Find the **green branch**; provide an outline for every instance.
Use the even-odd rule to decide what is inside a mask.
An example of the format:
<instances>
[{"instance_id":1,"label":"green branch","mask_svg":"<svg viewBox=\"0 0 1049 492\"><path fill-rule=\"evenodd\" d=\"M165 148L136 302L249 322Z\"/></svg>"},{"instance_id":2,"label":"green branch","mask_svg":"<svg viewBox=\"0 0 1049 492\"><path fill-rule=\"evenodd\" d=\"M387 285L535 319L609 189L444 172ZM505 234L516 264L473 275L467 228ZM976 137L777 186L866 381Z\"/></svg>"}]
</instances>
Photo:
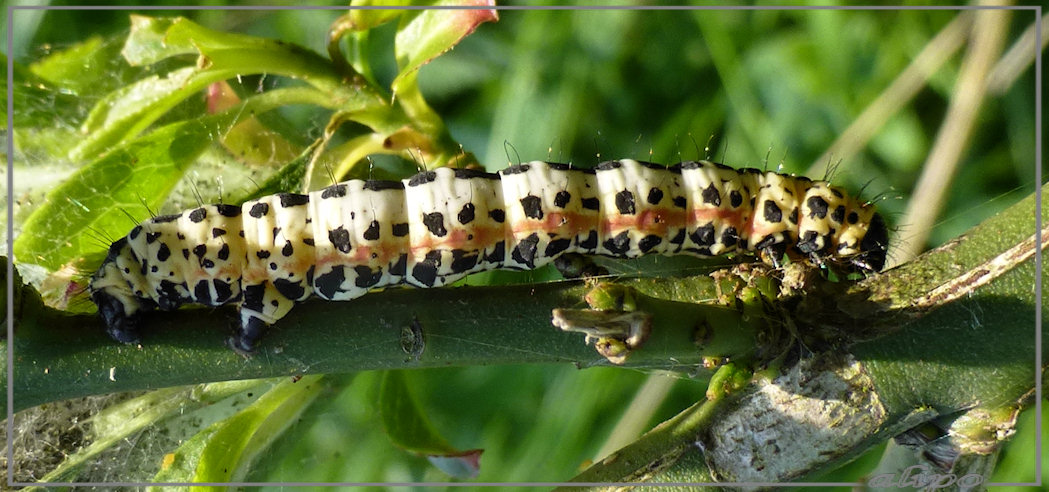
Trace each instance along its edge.
<instances>
[{"instance_id":1,"label":"green branch","mask_svg":"<svg viewBox=\"0 0 1049 492\"><path fill-rule=\"evenodd\" d=\"M236 314L230 309L188 309L150 315L141 347L119 345L105 336L101 320L93 315L69 315L42 305L37 294L27 286L17 289L14 386L16 410L56 400L94 394L238 379L321 373L343 373L361 370L498 364L572 362L584 367L609 363L585 345L581 336L556 330L549 321L554 308L579 306L587 290L579 281L527 286L442 288L429 290L392 289L349 302L306 301L268 332L257 355L246 361L223 345ZM629 366L686 369L701 364L705 358L742 356L754 349L754 337L739 337L739 327L756 323L743 321L738 312L717 306L700 306L646 298L640 303L657 321L643 349L629 355ZM696 319L703 317L718 320L718 326L705 335L706 350L696 349Z\"/></svg>"}]
</instances>

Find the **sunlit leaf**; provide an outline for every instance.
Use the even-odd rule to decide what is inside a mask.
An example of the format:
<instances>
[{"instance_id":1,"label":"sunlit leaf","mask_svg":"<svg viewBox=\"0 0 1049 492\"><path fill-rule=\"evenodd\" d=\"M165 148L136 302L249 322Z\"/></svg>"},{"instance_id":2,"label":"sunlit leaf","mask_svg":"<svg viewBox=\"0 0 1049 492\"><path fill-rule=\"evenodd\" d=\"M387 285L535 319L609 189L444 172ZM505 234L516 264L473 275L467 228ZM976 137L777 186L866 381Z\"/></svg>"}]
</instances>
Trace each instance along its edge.
<instances>
[{"instance_id":1,"label":"sunlit leaf","mask_svg":"<svg viewBox=\"0 0 1049 492\"><path fill-rule=\"evenodd\" d=\"M407 12L401 19L395 41L395 53L400 71L392 86L395 94L401 92L401 81L434 58L451 49L480 25L485 22L498 20L497 10L479 8L450 10L440 9L430 9ZM492 6L495 2L481 1L435 1L432 6Z\"/></svg>"},{"instance_id":2,"label":"sunlit leaf","mask_svg":"<svg viewBox=\"0 0 1049 492\"><path fill-rule=\"evenodd\" d=\"M82 101L68 91L55 86L49 81L34 74L30 68L14 61L13 67L11 92L14 112L11 116L16 131L12 132L15 140L15 150L33 154L39 150L43 155L58 156L75 142L69 135L73 130L72 126L60 124L74 118L82 105ZM2 118L1 128L7 129L7 109L6 104L0 111ZM7 64L7 57L0 52L0 62ZM7 91L7 79L0 84Z\"/></svg>"},{"instance_id":3,"label":"sunlit leaf","mask_svg":"<svg viewBox=\"0 0 1049 492\"><path fill-rule=\"evenodd\" d=\"M167 126L111 152L80 170L48 194L47 200L28 218L14 244L15 255L20 261L40 265L56 271L67 260L102 247L98 234L112 234L115 238L134 225L127 214L138 219L148 218L151 210L156 210L187 168L211 142L210 136L222 128L218 119L183 122Z\"/></svg>"},{"instance_id":4,"label":"sunlit leaf","mask_svg":"<svg viewBox=\"0 0 1049 492\"><path fill-rule=\"evenodd\" d=\"M54 53L31 64L28 69L34 74L66 92L79 93L98 93L119 84L121 80L121 74L112 61L117 52L118 44L108 42L99 36L93 36L68 48Z\"/></svg>"},{"instance_id":5,"label":"sunlit leaf","mask_svg":"<svg viewBox=\"0 0 1049 492\"><path fill-rule=\"evenodd\" d=\"M165 39L167 31L179 18L152 17L137 15L130 15L131 29L121 54L130 65L147 65L172 56L196 53L196 49L188 43L178 44Z\"/></svg>"},{"instance_id":6,"label":"sunlit leaf","mask_svg":"<svg viewBox=\"0 0 1049 492\"><path fill-rule=\"evenodd\" d=\"M155 75L141 79L132 84L123 87L107 95L95 106L81 128L85 134L122 125L129 127L128 133L140 131L145 127L135 124L141 120L146 119L150 112L165 111L178 101L186 97L185 91L195 92L199 87L187 87L196 71L192 66L171 71L163 77Z\"/></svg>"},{"instance_id":7,"label":"sunlit leaf","mask_svg":"<svg viewBox=\"0 0 1049 492\"><path fill-rule=\"evenodd\" d=\"M74 479L76 471L95 457L136 433L159 421L190 413L204 407L208 407L221 400L241 392L247 391L261 384L262 380L244 380L159 389L104 409L91 418L91 443L65 459L62 464L41 479L46 482L56 482Z\"/></svg>"},{"instance_id":8,"label":"sunlit leaf","mask_svg":"<svg viewBox=\"0 0 1049 492\"><path fill-rule=\"evenodd\" d=\"M52 271L85 254L105 249L104 241L123 235L137 222L148 217L153 210L157 210L188 167L198 156L233 124L248 115L263 113L279 106L306 102L323 104L323 95L311 88L294 88L270 91L247 99L242 103L222 113L164 126L147 135L124 144L82 168L48 194L46 201L28 217L14 245L14 253L22 262L41 265Z\"/></svg>"},{"instance_id":9,"label":"sunlit leaf","mask_svg":"<svg viewBox=\"0 0 1049 492\"><path fill-rule=\"evenodd\" d=\"M122 53L127 61L133 65L151 64L168 57L185 54L204 54L225 49L264 48L279 45L277 41L247 35L211 30L182 17L167 18L131 15L132 28Z\"/></svg>"},{"instance_id":10,"label":"sunlit leaf","mask_svg":"<svg viewBox=\"0 0 1049 492\"><path fill-rule=\"evenodd\" d=\"M257 37L212 31L185 19L156 19L139 17L135 19L136 27L129 38L125 51L130 63L150 63L175 54L197 53L201 55L196 64L174 70L162 78L156 76L141 80L112 93L99 102L84 125L84 131L90 133L71 153L74 159L92 158L109 150L121 142L142 132L176 105L214 82L244 74L267 73L302 79L329 92L327 105L355 106L368 99L371 104L382 106L386 103L359 90L353 91L346 87L328 62L315 53L294 45Z\"/></svg>"},{"instance_id":11,"label":"sunlit leaf","mask_svg":"<svg viewBox=\"0 0 1049 492\"><path fill-rule=\"evenodd\" d=\"M258 455L272 444L320 394L325 387L321 380L323 376L305 376L298 380L288 379L275 386L242 411L209 427L186 442L168 460L172 464L156 475L155 481L166 482L224 482L235 481L243 476Z\"/></svg>"},{"instance_id":12,"label":"sunlit leaf","mask_svg":"<svg viewBox=\"0 0 1049 492\"><path fill-rule=\"evenodd\" d=\"M300 152L298 156L283 165L264 182L259 184L257 188L242 196L233 198L231 203L238 203L268 195L289 191L302 190L305 179L307 166L316 148L317 142Z\"/></svg>"}]
</instances>

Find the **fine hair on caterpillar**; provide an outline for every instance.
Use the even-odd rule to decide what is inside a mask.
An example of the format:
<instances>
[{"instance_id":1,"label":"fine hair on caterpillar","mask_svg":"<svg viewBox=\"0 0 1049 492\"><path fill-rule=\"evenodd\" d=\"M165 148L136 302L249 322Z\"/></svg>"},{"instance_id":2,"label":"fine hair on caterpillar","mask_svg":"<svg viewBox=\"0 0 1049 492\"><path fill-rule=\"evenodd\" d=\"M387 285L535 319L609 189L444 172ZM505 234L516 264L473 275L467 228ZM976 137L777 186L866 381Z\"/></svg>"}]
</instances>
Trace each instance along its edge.
<instances>
[{"instance_id":1,"label":"fine hair on caterpillar","mask_svg":"<svg viewBox=\"0 0 1049 492\"><path fill-rule=\"evenodd\" d=\"M228 344L240 353L251 353L266 327L284 317L295 303L314 295L326 300L351 300L372 290L404 284L423 288L444 286L472 273L495 269L531 270L568 253L628 258L651 254L711 257L736 252L750 253L776 267L788 258L846 272L878 272L884 264L887 245L887 226L871 205L821 181L754 169L737 169L707 161L688 161L668 166L626 159L603 162L591 169L538 161L515 165L496 173L465 169L439 168L399 181L351 180L306 194L280 193L237 205L211 205L146 220L110 246L105 261L91 279L89 289L112 338L125 343L137 343L142 314L153 309L170 310L188 302L212 306L235 304L240 311L240 325Z\"/></svg>"}]
</instances>

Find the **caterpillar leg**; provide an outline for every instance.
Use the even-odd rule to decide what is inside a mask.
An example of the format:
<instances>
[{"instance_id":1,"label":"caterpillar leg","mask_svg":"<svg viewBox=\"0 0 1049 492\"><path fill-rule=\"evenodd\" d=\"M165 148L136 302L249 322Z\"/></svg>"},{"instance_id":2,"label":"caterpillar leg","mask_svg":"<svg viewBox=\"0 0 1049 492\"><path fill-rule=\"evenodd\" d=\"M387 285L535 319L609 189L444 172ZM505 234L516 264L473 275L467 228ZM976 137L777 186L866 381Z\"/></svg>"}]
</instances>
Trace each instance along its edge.
<instances>
[{"instance_id":1,"label":"caterpillar leg","mask_svg":"<svg viewBox=\"0 0 1049 492\"><path fill-rule=\"evenodd\" d=\"M245 357L250 357L254 352L255 345L258 340L265 332L268 325L259 317L241 312L240 326L235 329L235 333L227 339L227 346L239 354Z\"/></svg>"},{"instance_id":2,"label":"caterpillar leg","mask_svg":"<svg viewBox=\"0 0 1049 492\"><path fill-rule=\"evenodd\" d=\"M784 260L786 256L787 244L785 243L778 243L759 248L761 259L776 268L781 268L784 264Z\"/></svg>"},{"instance_id":3,"label":"caterpillar leg","mask_svg":"<svg viewBox=\"0 0 1049 492\"><path fill-rule=\"evenodd\" d=\"M575 253L565 253L555 259L554 264L558 271L567 279L587 278L608 275L608 270L596 264L591 257Z\"/></svg>"},{"instance_id":4,"label":"caterpillar leg","mask_svg":"<svg viewBox=\"0 0 1049 492\"><path fill-rule=\"evenodd\" d=\"M264 334L268 326L285 316L296 302L282 295L269 281L261 284L243 286L243 299L238 306L240 317L240 325L236 328L235 332L227 341L227 345L236 352L244 356L250 356L254 351L256 343Z\"/></svg>"}]
</instances>

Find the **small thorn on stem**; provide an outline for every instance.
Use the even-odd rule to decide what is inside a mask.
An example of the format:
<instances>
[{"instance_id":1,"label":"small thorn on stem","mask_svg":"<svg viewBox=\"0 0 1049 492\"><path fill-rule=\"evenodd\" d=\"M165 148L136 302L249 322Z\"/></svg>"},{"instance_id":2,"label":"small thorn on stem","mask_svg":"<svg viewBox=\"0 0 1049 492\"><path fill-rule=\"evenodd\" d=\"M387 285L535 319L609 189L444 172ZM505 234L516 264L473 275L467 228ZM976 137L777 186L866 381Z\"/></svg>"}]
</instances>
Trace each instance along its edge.
<instances>
[{"instance_id":1,"label":"small thorn on stem","mask_svg":"<svg viewBox=\"0 0 1049 492\"><path fill-rule=\"evenodd\" d=\"M563 331L585 333L587 344L595 340L595 347L600 354L615 365L623 364L631 352L641 347L651 332L651 315L639 311L554 309L552 321L555 326Z\"/></svg>"}]
</instances>

